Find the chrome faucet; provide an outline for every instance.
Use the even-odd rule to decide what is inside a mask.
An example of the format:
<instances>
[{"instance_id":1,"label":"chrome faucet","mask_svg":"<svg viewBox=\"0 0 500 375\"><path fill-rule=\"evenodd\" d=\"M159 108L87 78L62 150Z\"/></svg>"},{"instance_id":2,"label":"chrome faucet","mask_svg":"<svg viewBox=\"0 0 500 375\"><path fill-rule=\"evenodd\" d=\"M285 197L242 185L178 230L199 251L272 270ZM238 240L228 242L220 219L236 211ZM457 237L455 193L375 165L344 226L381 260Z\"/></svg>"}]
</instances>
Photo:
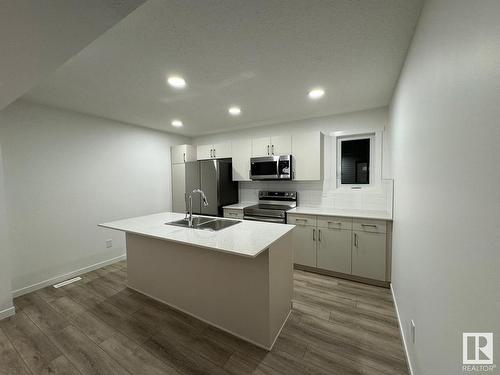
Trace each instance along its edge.
<instances>
[{"instance_id":1,"label":"chrome faucet","mask_svg":"<svg viewBox=\"0 0 500 375\"><path fill-rule=\"evenodd\" d=\"M188 221L188 225L190 228L193 227L193 220L192 213L193 209L192 204L192 195L195 193L199 193L201 196L203 204L205 207L209 204L207 199L203 191L199 189L194 189L188 198L189 202L189 210L186 214L186 218Z\"/></svg>"}]
</instances>

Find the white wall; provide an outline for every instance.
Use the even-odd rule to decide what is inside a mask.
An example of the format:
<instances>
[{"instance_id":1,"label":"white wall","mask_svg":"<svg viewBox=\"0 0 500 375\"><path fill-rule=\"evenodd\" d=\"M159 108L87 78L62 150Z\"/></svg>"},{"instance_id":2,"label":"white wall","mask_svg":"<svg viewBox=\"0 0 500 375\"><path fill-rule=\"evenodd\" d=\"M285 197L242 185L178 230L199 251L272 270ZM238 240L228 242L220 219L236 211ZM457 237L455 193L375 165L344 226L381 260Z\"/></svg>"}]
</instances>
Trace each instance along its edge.
<instances>
[{"instance_id":1,"label":"white wall","mask_svg":"<svg viewBox=\"0 0 500 375\"><path fill-rule=\"evenodd\" d=\"M8 236L8 228L4 187L3 160L1 146L0 147L0 319L7 314L8 309L12 308L10 262L10 250Z\"/></svg>"},{"instance_id":2,"label":"white wall","mask_svg":"<svg viewBox=\"0 0 500 375\"><path fill-rule=\"evenodd\" d=\"M174 144L189 143L189 139L182 137L75 113L18 101L0 112L0 141L3 149L6 196L12 246L12 288L17 290L72 271L124 254L124 237L121 233L98 228L96 224L112 220L169 210L171 206L170 146ZM113 239L114 246L108 250L105 246L105 239Z\"/></svg>"},{"instance_id":3,"label":"white wall","mask_svg":"<svg viewBox=\"0 0 500 375\"><path fill-rule=\"evenodd\" d=\"M462 332L494 332L495 362L500 365L500 171L500 21L500 2L496 0L427 0L392 105L391 117L393 172L395 184L395 201L393 247L393 285L414 373L420 375L462 373ZM416 321L416 343L410 343L408 327L410 318Z\"/></svg>"},{"instance_id":4,"label":"white wall","mask_svg":"<svg viewBox=\"0 0 500 375\"><path fill-rule=\"evenodd\" d=\"M299 133L310 131L321 131L326 134L338 131L353 132L373 132L378 131L382 133L382 178L390 178L391 174L389 167L390 152L389 143L385 141L385 130L388 125L389 119L388 107L317 118L284 123L274 125L209 135L194 138L194 144L202 144L225 141L241 138L253 138L257 137ZM289 182L240 182L240 201L257 201L259 190L298 190L299 205L313 206L320 205L326 207L360 209L392 210L392 181L386 181L375 188L359 190L346 190L333 192L320 181L301 182L297 181ZM329 168L330 163L335 164L334 155L329 163L325 163L325 168Z\"/></svg>"}]
</instances>

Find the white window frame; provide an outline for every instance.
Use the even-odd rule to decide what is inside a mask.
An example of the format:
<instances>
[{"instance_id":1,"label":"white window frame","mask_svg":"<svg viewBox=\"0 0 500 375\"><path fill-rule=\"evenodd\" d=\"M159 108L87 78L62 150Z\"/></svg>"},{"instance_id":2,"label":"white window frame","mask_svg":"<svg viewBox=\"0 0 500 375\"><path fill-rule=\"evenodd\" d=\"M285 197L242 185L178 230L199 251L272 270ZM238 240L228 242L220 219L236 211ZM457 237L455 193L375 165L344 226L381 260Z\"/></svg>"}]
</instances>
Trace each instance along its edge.
<instances>
[{"instance_id":1,"label":"white window frame","mask_svg":"<svg viewBox=\"0 0 500 375\"><path fill-rule=\"evenodd\" d=\"M372 187L374 184L374 176L372 176L372 171L373 163L375 160L375 133L368 133L370 134L365 134L350 136L341 136L336 138L337 146L337 155L336 159L337 177L337 187L344 187L352 189L360 189L364 187ZM370 143L370 150L369 173L369 184L342 184L341 179L341 172L342 142L346 141L359 140L362 139L369 139Z\"/></svg>"},{"instance_id":2,"label":"white window frame","mask_svg":"<svg viewBox=\"0 0 500 375\"><path fill-rule=\"evenodd\" d=\"M360 131L337 131L330 134L332 138L332 152L330 156L332 159L332 182L334 186L330 187L336 190L340 189L347 190L360 190L378 187L382 182L382 176L381 172L382 164L382 141L383 131L379 130L371 131L362 130ZM341 142L345 140L365 139L370 137L370 161L369 184L341 184Z\"/></svg>"}]
</instances>

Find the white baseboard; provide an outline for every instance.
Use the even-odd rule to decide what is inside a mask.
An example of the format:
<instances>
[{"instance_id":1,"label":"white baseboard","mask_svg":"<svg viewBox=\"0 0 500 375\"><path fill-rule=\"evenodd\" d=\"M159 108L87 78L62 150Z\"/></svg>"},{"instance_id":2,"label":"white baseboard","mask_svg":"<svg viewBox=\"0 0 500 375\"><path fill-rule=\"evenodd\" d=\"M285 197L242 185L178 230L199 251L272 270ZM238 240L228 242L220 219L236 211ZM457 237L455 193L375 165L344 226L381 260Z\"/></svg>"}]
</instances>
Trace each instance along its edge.
<instances>
[{"instance_id":1,"label":"white baseboard","mask_svg":"<svg viewBox=\"0 0 500 375\"><path fill-rule=\"evenodd\" d=\"M409 372L412 375L414 374L413 371L411 362L405 337L403 329L403 325L400 316L396 299L392 284L391 282L390 286L391 292L393 299L397 316L398 322L403 343L404 349L405 354Z\"/></svg>"},{"instance_id":2,"label":"white baseboard","mask_svg":"<svg viewBox=\"0 0 500 375\"><path fill-rule=\"evenodd\" d=\"M126 254L120 256L109 259L86 267L61 275L48 279L26 287L12 291L12 295L14 298L37 290L66 280L85 273L98 269L107 265L115 263L122 260L126 259Z\"/></svg>"},{"instance_id":3,"label":"white baseboard","mask_svg":"<svg viewBox=\"0 0 500 375\"><path fill-rule=\"evenodd\" d=\"M15 307L11 307L0 311L0 320L4 319L11 316L15 314Z\"/></svg>"}]
</instances>

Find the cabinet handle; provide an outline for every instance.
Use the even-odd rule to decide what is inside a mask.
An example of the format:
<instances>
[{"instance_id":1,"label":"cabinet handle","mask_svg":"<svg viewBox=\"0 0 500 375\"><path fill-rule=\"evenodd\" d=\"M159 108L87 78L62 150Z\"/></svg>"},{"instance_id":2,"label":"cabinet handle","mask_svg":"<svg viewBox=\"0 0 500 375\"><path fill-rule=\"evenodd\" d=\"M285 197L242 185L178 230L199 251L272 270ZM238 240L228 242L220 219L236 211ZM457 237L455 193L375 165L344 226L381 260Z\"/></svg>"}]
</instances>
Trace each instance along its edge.
<instances>
[{"instance_id":1,"label":"cabinet handle","mask_svg":"<svg viewBox=\"0 0 500 375\"><path fill-rule=\"evenodd\" d=\"M274 145L272 145L272 155L274 155Z\"/></svg>"},{"instance_id":2,"label":"cabinet handle","mask_svg":"<svg viewBox=\"0 0 500 375\"><path fill-rule=\"evenodd\" d=\"M319 229L318 232L318 241L321 242L321 229Z\"/></svg>"},{"instance_id":3,"label":"cabinet handle","mask_svg":"<svg viewBox=\"0 0 500 375\"><path fill-rule=\"evenodd\" d=\"M316 229L313 229L313 241L316 241L315 235Z\"/></svg>"},{"instance_id":4,"label":"cabinet handle","mask_svg":"<svg viewBox=\"0 0 500 375\"><path fill-rule=\"evenodd\" d=\"M183 161L186 162L186 155L187 154L183 153Z\"/></svg>"},{"instance_id":5,"label":"cabinet handle","mask_svg":"<svg viewBox=\"0 0 500 375\"><path fill-rule=\"evenodd\" d=\"M212 159L213 155L213 151L211 148L210 152L210 156Z\"/></svg>"},{"instance_id":6,"label":"cabinet handle","mask_svg":"<svg viewBox=\"0 0 500 375\"><path fill-rule=\"evenodd\" d=\"M295 218L296 222L303 222L304 224L309 220L305 219L297 218L296 219Z\"/></svg>"},{"instance_id":7,"label":"cabinet handle","mask_svg":"<svg viewBox=\"0 0 500 375\"><path fill-rule=\"evenodd\" d=\"M370 227L377 228L377 225L371 224L361 224L362 227Z\"/></svg>"},{"instance_id":8,"label":"cabinet handle","mask_svg":"<svg viewBox=\"0 0 500 375\"><path fill-rule=\"evenodd\" d=\"M213 149L213 157L216 158L216 149Z\"/></svg>"},{"instance_id":9,"label":"cabinet handle","mask_svg":"<svg viewBox=\"0 0 500 375\"><path fill-rule=\"evenodd\" d=\"M357 233L354 233L354 246L357 247L358 247L358 237Z\"/></svg>"},{"instance_id":10,"label":"cabinet handle","mask_svg":"<svg viewBox=\"0 0 500 375\"><path fill-rule=\"evenodd\" d=\"M267 155L270 155L270 151L269 153L270 150L270 146L268 145L267 145Z\"/></svg>"}]
</instances>

